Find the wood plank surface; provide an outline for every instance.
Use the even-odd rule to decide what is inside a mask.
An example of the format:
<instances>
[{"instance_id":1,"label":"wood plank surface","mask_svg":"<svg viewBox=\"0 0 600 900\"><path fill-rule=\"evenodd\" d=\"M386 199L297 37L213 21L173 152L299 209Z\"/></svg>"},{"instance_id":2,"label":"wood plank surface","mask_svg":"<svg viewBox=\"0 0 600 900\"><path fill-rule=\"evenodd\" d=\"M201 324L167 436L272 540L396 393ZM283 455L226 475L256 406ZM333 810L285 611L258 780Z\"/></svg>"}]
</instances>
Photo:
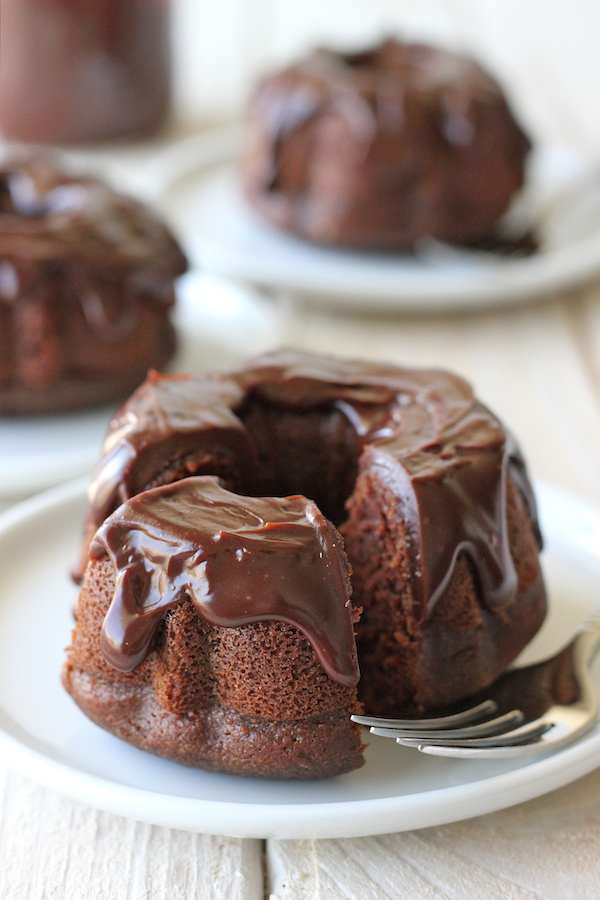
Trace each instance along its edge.
<instances>
[{"instance_id":1,"label":"wood plank surface","mask_svg":"<svg viewBox=\"0 0 600 900\"><path fill-rule=\"evenodd\" d=\"M199 834L148 825L90 808L37 785L28 779L0 767L0 897L4 900L151 900L261 900L264 896L263 873L263 842Z\"/></svg>"},{"instance_id":2,"label":"wood plank surface","mask_svg":"<svg viewBox=\"0 0 600 900\"><path fill-rule=\"evenodd\" d=\"M328 841L269 841L268 848L269 896L274 900L295 900L299 898L331 898L337 900L525 900L597 900L600 894L600 772L596 771L571 785L546 796L506 810L467 821L417 831L375 837Z\"/></svg>"}]
</instances>

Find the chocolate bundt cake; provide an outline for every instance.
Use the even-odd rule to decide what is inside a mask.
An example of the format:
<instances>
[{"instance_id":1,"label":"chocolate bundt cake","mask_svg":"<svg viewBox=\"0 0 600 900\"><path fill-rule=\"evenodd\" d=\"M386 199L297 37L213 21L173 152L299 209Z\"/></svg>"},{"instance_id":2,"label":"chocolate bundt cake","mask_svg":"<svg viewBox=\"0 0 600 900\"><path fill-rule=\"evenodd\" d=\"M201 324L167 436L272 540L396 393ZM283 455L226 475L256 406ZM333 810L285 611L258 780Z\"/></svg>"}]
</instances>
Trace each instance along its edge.
<instances>
[{"instance_id":1,"label":"chocolate bundt cake","mask_svg":"<svg viewBox=\"0 0 600 900\"><path fill-rule=\"evenodd\" d=\"M151 376L122 407L110 426L102 458L89 488L90 505L79 574L83 581L63 681L77 703L97 723L141 747L185 763L225 772L273 777L315 777L348 771L360 764L360 741L348 719L359 698L367 712L387 715L414 714L448 705L485 687L498 676L535 634L545 615L546 601L538 554L541 543L532 491L517 443L460 378L438 370L416 370L282 350L254 360L234 372L194 376ZM339 526L351 568L352 608L348 587ZM360 672L359 680L351 631L354 624Z\"/></svg>"},{"instance_id":2,"label":"chocolate bundt cake","mask_svg":"<svg viewBox=\"0 0 600 900\"><path fill-rule=\"evenodd\" d=\"M411 249L425 237L468 246L496 240L499 221L524 181L524 163L531 144L514 118L499 85L475 62L440 49L390 40L368 52L345 54L320 49L305 60L263 80L250 100L248 137L243 170L246 194L252 206L271 222L309 240L330 245L377 250Z\"/></svg>"},{"instance_id":3,"label":"chocolate bundt cake","mask_svg":"<svg viewBox=\"0 0 600 900\"><path fill-rule=\"evenodd\" d=\"M357 710L356 689L358 673L346 561L340 536L313 503L302 497L259 498L239 496L219 486L214 478L201 475L149 490L130 499L105 521L91 545L89 566L78 605L77 621L64 682L85 713L93 720L139 747L196 767L239 774L279 777L327 776L354 769L362 763L361 741L348 713Z\"/></svg>"},{"instance_id":4,"label":"chocolate bundt cake","mask_svg":"<svg viewBox=\"0 0 600 900\"><path fill-rule=\"evenodd\" d=\"M174 353L176 340L169 313L174 302L173 280L186 269L186 259L172 236L144 205L116 193L94 178L77 178L58 170L47 157L37 156L0 165L0 414L29 414L70 410L124 398L143 381L150 367L164 367Z\"/></svg>"}]
</instances>

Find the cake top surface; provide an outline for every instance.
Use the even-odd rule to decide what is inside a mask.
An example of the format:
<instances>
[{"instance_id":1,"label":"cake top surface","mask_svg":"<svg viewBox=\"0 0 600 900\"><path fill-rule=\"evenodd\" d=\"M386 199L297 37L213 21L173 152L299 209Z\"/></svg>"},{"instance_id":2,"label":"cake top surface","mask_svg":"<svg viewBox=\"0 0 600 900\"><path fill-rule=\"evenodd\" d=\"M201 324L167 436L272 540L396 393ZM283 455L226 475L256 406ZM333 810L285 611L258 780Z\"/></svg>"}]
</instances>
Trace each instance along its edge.
<instances>
[{"instance_id":1,"label":"cake top surface","mask_svg":"<svg viewBox=\"0 0 600 900\"><path fill-rule=\"evenodd\" d=\"M171 434L195 430L200 419L208 427L242 427L232 410L242 400L242 389L232 380L209 373L204 376L193 376L182 374L166 375L151 371L144 383L119 410L112 420L103 448L106 453L123 441L134 441L140 444L159 435L164 438Z\"/></svg>"},{"instance_id":2,"label":"cake top surface","mask_svg":"<svg viewBox=\"0 0 600 900\"><path fill-rule=\"evenodd\" d=\"M341 410L353 426L359 447L377 443L409 462L422 477L441 475L452 463L453 454L422 453L429 446L448 445L501 446L505 435L496 419L476 403L471 386L459 377L440 370L407 369L392 365L340 359L291 350L280 350L255 358L234 372L167 376L153 373L112 418L102 453L88 492L97 525L127 495L121 492L119 502L116 494L139 459L150 452L150 447L196 435L225 431L243 432L244 427L236 413L250 394L269 404L295 410L317 409L332 405Z\"/></svg>"},{"instance_id":3,"label":"cake top surface","mask_svg":"<svg viewBox=\"0 0 600 900\"><path fill-rule=\"evenodd\" d=\"M255 622L279 620L297 626L311 642L325 671L340 684L356 685L358 676L346 566L337 532L312 502L301 496L282 498L247 498L225 490L211 477L194 477L148 491L131 499L110 516L97 533L89 551L92 558L110 557L117 573L116 591L102 631L102 650L110 665L128 672L145 657L158 626L167 611L187 596L207 620L219 626L237 626Z\"/></svg>"},{"instance_id":4,"label":"cake top surface","mask_svg":"<svg viewBox=\"0 0 600 900\"><path fill-rule=\"evenodd\" d=\"M50 156L32 154L0 160L0 256L37 261L49 261L62 258L74 259L85 258L87 265L118 267L128 269L143 268L151 273L162 273L174 277L184 272L187 264L183 253L166 227L147 206L136 200L116 192L95 178L74 176L59 168Z\"/></svg>"},{"instance_id":5,"label":"cake top surface","mask_svg":"<svg viewBox=\"0 0 600 900\"><path fill-rule=\"evenodd\" d=\"M352 83L364 90L385 88L398 90L414 88L423 91L438 90L449 86L467 88L472 92L487 94L500 94L498 85L475 60L448 50L417 43L403 42L390 38L373 49L361 52L339 52L329 49L317 49L306 59L288 69L319 80L340 85Z\"/></svg>"},{"instance_id":6,"label":"cake top surface","mask_svg":"<svg viewBox=\"0 0 600 900\"><path fill-rule=\"evenodd\" d=\"M513 118L499 83L474 60L448 50L391 39L368 51L351 53L336 52L330 49L318 49L299 62L263 78L254 94L254 101L272 143L276 148L295 130L329 113L343 118L353 136L368 148L377 133L386 132L397 134L415 131L415 139L428 139L420 132L434 124L450 146L467 147L474 145L482 110L504 124L508 136L527 153L529 141Z\"/></svg>"},{"instance_id":7,"label":"cake top surface","mask_svg":"<svg viewBox=\"0 0 600 900\"><path fill-rule=\"evenodd\" d=\"M509 477L520 491L536 529L535 502L518 446L499 420L476 399L470 386L462 378L439 370L409 369L391 365L338 359L292 350L281 350L253 359L233 372L174 378L154 375L123 405L109 430L103 457L90 484L90 521L98 526L114 508L147 485L156 484L155 475L171 460L184 458L190 447L210 448L211 441L220 446L228 445L240 465L259 466L244 418L248 401L271 411L289 410L301 417L310 411L335 412L345 418L357 465L370 468L394 493L407 530L415 607L426 618L445 590L460 552L469 554L483 587L484 603L493 609L515 596L517 581L508 543L506 516L506 485ZM292 490L308 492L300 484ZM253 492L252 475L247 493Z\"/></svg>"},{"instance_id":8,"label":"cake top surface","mask_svg":"<svg viewBox=\"0 0 600 900\"><path fill-rule=\"evenodd\" d=\"M210 372L200 375L162 375L154 372L121 408L111 422L103 449L105 457L97 472L99 478L108 456L119 446L127 446L129 455L141 452L152 442L161 442L173 435L222 428L243 429L243 424L236 414L245 398L252 396L276 407L305 411L335 405L351 421L360 444L383 444L397 456L418 461L422 476L439 473L451 463L451 451L469 447L494 448L504 443L504 430L496 418L475 399L472 388L464 379L443 370L407 368L392 365L344 359L284 349L252 359L238 369L227 373ZM428 457L416 456L416 451L434 449ZM437 452L440 442L448 446L443 457ZM115 477L122 477L122 471L115 472Z\"/></svg>"}]
</instances>

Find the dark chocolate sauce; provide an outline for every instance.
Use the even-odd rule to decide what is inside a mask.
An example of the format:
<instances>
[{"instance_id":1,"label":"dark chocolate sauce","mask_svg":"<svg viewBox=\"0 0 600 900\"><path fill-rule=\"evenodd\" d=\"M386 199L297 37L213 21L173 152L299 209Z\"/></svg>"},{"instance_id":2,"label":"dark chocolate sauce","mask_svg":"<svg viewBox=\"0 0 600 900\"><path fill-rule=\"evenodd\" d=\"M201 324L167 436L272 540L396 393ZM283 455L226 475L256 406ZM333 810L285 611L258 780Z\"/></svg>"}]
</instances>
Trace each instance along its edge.
<instances>
[{"instance_id":1,"label":"dark chocolate sauce","mask_svg":"<svg viewBox=\"0 0 600 900\"><path fill-rule=\"evenodd\" d=\"M137 496L118 509L99 530L89 550L92 558L110 557L117 573L116 591L102 630L102 652L109 663L121 671L131 671L146 656L157 628L166 612L187 596L208 621L219 626L236 626L275 619L295 625L308 637L325 671L344 686L358 683L358 671L345 566L335 530L312 502L302 497L278 498L246 498L225 490L211 477L188 478Z\"/></svg>"},{"instance_id":2,"label":"dark chocolate sauce","mask_svg":"<svg viewBox=\"0 0 600 900\"><path fill-rule=\"evenodd\" d=\"M364 141L363 154L367 153L378 129L400 130L405 118L404 107L411 92L430 97L430 102L439 105L440 132L446 136L448 143L464 146L473 142L476 130L466 98L474 95L491 98L500 98L499 88L474 61L441 50L417 44L404 44L389 40L373 51L361 53L338 53L323 49L317 50L305 61L267 80L259 99L273 148L272 174L267 189L277 188L278 159L289 135L319 115L338 115L344 118L355 140Z\"/></svg>"},{"instance_id":3,"label":"dark chocolate sauce","mask_svg":"<svg viewBox=\"0 0 600 900\"><path fill-rule=\"evenodd\" d=\"M243 168L248 201L275 224L318 243L377 251L415 252L427 238L505 255L524 255L535 251L537 244L532 234L505 234L504 213L524 182L524 160L532 145L511 114L498 83L473 60L438 48L389 40L369 52L344 54L321 48L291 67L266 77L255 91L250 107L250 128ZM337 141L340 161L335 161Z\"/></svg>"},{"instance_id":4,"label":"dark chocolate sauce","mask_svg":"<svg viewBox=\"0 0 600 900\"><path fill-rule=\"evenodd\" d=\"M117 267L149 267L152 272L179 273L185 269L183 254L165 226L144 204L116 192L100 181L89 177L76 177L58 167L51 155L24 154L0 161L0 255L44 261L65 257L83 258L90 264Z\"/></svg>"},{"instance_id":5,"label":"dark chocolate sauce","mask_svg":"<svg viewBox=\"0 0 600 900\"><path fill-rule=\"evenodd\" d=\"M0 163L0 258L2 269L0 280L0 311L3 303L11 304L17 297L38 297L59 307L76 297L89 329L106 343L115 342L136 329L141 301L169 305L173 303L173 279L184 272L187 265L184 255L168 230L147 207L131 198L115 193L106 185L92 178L77 178L57 168L49 155L28 155Z\"/></svg>"},{"instance_id":6,"label":"dark chocolate sauce","mask_svg":"<svg viewBox=\"0 0 600 900\"><path fill-rule=\"evenodd\" d=\"M475 399L471 387L463 380L447 372L432 370L411 370L289 353L273 355L275 365L262 367L258 359L240 376L243 383L273 404L301 408L332 403L345 413L356 430L358 451L368 448L365 460L383 473L385 482L393 485L408 523L414 592L425 618L446 589L460 552L466 552L481 579L485 604L491 608L513 600L518 583L509 548L506 521L506 485L508 472L522 493L540 541L534 498L517 444L498 420Z\"/></svg>"},{"instance_id":7,"label":"dark chocolate sauce","mask_svg":"<svg viewBox=\"0 0 600 900\"><path fill-rule=\"evenodd\" d=\"M466 554L476 570L482 589L482 603L492 610L512 601L516 593L517 579L508 544L506 513L507 481L509 476L522 494L538 535L534 498L517 445L495 417L476 400L469 385L459 377L438 370L417 370L330 358L292 351L279 351L254 360L241 369L227 375L169 378L154 376L125 404L108 434L105 455L90 486L90 521L100 523L113 505L145 488L139 470L145 470L146 485L152 482L148 459L160 466L177 459L187 441L232 441L240 458L248 458L250 481L253 466L251 437L237 415L248 396L268 407L299 411L337 409L346 416L354 432L356 456L362 469L374 469L394 492L408 529L411 581L420 618L425 620L449 583L458 555ZM119 542L110 538L120 581L127 566L118 548L122 539L127 545L127 535L119 524ZM256 500L263 521L281 513L280 500ZM301 604L292 603L285 618L308 632ZM202 533L202 516L195 514L190 500L189 517L194 526L184 532L191 546L195 527ZM202 607L209 620L219 622L219 603ZM134 501L137 516L143 518L150 493ZM241 621L238 608L228 611L228 624ZM116 514L116 523L127 517L131 501ZM126 588L109 619L119 618L118 606L126 600ZM321 654L342 659L341 647ZM164 604L170 605L173 587L166 587ZM231 553L233 537L224 541ZM221 564L212 560L213 574ZM310 606L309 619L314 620L314 609ZM258 618L267 617L263 606ZM248 506L243 514L255 515Z\"/></svg>"},{"instance_id":8,"label":"dark chocolate sauce","mask_svg":"<svg viewBox=\"0 0 600 900\"><path fill-rule=\"evenodd\" d=\"M177 459L188 449L196 449L209 436L212 448L221 441L236 448L240 468L244 468L251 453L242 424L233 411L243 400L242 388L232 380L215 377L179 375L167 376L152 372L144 384L121 408L111 422L104 446L104 453L90 484L88 494L94 524L98 527L118 505L141 491L151 482L169 457Z\"/></svg>"}]
</instances>

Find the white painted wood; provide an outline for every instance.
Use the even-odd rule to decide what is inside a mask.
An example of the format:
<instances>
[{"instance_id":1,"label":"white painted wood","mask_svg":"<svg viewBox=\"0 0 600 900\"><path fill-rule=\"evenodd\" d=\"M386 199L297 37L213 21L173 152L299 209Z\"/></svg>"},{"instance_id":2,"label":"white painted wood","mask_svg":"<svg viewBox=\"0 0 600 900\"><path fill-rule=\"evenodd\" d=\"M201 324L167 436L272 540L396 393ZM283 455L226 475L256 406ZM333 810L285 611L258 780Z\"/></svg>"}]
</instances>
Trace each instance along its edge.
<instances>
[{"instance_id":1,"label":"white painted wood","mask_svg":"<svg viewBox=\"0 0 600 900\"><path fill-rule=\"evenodd\" d=\"M600 827L600 771L552 794L513 808L468 821L418 831L376 837L331 841L269 841L268 848L271 899L276 900L341 898L423 900L568 900L597 900L599 893Z\"/></svg>"},{"instance_id":2,"label":"white painted wood","mask_svg":"<svg viewBox=\"0 0 600 900\"><path fill-rule=\"evenodd\" d=\"M414 867L393 854L382 852L377 839L363 838L356 841L270 841L268 845L269 887L271 900L291 900L296 897L317 898L329 897L352 900L376 900L380 898L422 897L427 900L443 900L447 895L438 889Z\"/></svg>"},{"instance_id":3,"label":"white painted wood","mask_svg":"<svg viewBox=\"0 0 600 900\"><path fill-rule=\"evenodd\" d=\"M152 826L93 809L60 796L0 767L0 897L5 900L154 900L263 900L263 842L197 834Z\"/></svg>"}]
</instances>

